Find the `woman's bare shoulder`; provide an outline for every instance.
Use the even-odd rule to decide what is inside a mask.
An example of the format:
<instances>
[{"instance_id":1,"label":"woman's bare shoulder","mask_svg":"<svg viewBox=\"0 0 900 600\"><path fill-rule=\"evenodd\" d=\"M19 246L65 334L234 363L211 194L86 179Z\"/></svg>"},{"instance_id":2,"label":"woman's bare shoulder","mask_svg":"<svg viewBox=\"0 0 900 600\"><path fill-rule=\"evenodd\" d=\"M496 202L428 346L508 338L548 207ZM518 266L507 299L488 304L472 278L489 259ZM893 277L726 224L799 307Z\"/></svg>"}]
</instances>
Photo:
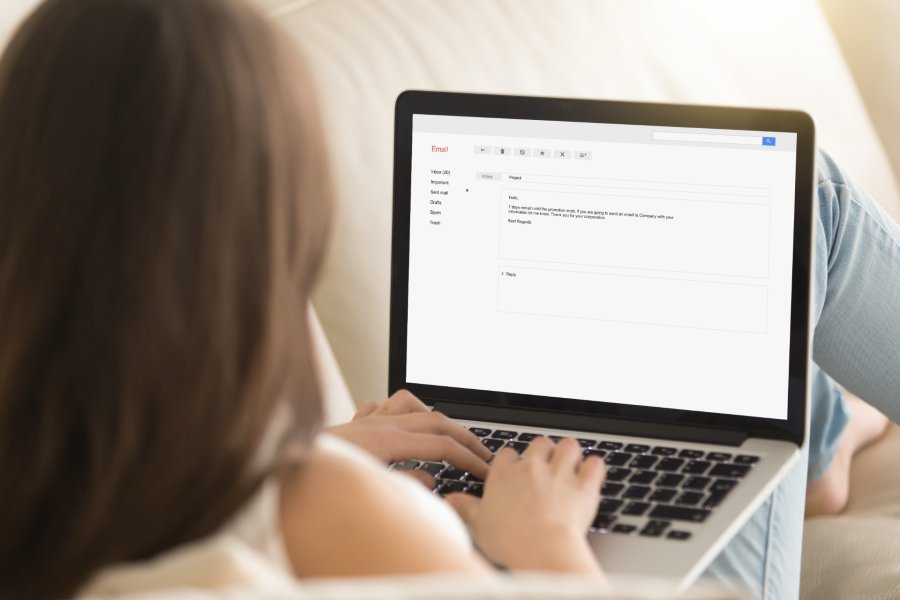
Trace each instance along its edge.
<instances>
[{"instance_id":1,"label":"woman's bare shoulder","mask_svg":"<svg viewBox=\"0 0 900 600\"><path fill-rule=\"evenodd\" d=\"M486 564L471 550L443 542L444 534L439 527L420 517L410 517L408 491L389 479L393 477L373 461L327 444L318 444L305 464L284 477L282 483L280 514L286 549L298 577L333 577L457 571L486 571Z\"/></svg>"}]
</instances>

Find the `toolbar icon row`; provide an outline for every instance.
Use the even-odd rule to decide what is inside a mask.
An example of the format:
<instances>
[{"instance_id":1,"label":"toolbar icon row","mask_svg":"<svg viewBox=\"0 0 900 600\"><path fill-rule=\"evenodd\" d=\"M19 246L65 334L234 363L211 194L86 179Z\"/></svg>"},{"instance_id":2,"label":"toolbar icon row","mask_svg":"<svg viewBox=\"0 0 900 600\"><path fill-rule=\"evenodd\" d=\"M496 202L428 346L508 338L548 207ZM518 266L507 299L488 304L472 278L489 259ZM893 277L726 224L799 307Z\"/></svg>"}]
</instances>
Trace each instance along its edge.
<instances>
[{"instance_id":1,"label":"toolbar icon row","mask_svg":"<svg viewBox=\"0 0 900 600\"><path fill-rule=\"evenodd\" d=\"M500 146L493 147L478 145L474 147L474 154L484 155L505 156L526 157L547 158L589 160L593 157L591 151L574 151L566 149L528 148L519 148Z\"/></svg>"}]
</instances>

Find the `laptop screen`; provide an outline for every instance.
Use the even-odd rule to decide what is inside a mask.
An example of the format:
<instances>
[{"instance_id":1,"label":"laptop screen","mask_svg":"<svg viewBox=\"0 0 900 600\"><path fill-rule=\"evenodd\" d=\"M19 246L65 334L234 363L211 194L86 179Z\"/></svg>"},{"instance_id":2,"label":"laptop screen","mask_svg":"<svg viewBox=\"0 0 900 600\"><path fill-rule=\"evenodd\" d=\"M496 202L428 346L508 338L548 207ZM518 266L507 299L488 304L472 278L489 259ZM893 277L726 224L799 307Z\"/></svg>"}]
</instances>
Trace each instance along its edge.
<instances>
[{"instance_id":1,"label":"laptop screen","mask_svg":"<svg viewBox=\"0 0 900 600\"><path fill-rule=\"evenodd\" d=\"M797 134L793 133L431 115L415 114L412 123L411 183L406 377L410 383L776 419L787 419Z\"/></svg>"}]
</instances>

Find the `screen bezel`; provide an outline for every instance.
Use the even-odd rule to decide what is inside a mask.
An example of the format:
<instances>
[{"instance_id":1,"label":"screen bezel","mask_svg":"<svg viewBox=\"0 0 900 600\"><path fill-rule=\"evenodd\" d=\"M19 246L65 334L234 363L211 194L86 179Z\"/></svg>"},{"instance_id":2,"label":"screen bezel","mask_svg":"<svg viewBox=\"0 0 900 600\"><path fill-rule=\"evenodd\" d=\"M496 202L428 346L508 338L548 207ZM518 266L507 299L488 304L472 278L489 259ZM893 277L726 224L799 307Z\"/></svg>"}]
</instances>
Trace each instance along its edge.
<instances>
[{"instance_id":1,"label":"screen bezel","mask_svg":"<svg viewBox=\"0 0 900 600\"><path fill-rule=\"evenodd\" d=\"M804 443L810 354L810 325L814 172L814 123L808 114L796 111L711 106L683 105L421 91L405 91L396 100L395 121L389 362L389 395L400 389L408 389L430 405L437 402L508 408L555 413L555 420L570 424L571 429L583 429L584 417L598 417L736 431L750 436L791 441L800 446ZM539 120L715 129L790 132L797 133L795 185L794 244L792 275L788 397L787 418L783 420L621 404L596 401L428 385L408 382L406 377L411 193L412 125L414 114Z\"/></svg>"}]
</instances>

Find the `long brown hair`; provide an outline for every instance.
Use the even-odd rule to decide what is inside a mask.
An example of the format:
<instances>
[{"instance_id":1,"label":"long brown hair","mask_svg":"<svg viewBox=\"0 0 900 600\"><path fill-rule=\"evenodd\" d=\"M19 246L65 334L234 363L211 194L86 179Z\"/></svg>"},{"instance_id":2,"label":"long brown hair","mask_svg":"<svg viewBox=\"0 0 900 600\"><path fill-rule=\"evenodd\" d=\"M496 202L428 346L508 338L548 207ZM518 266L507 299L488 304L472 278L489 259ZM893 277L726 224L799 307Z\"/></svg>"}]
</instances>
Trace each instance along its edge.
<instances>
[{"instance_id":1,"label":"long brown hair","mask_svg":"<svg viewBox=\"0 0 900 600\"><path fill-rule=\"evenodd\" d=\"M283 462L280 452L267 459L259 451L277 407L292 408L290 425L277 447L308 445L319 426L322 412L308 330L307 305L326 235L330 195L322 140L307 74L283 38L261 16L234 0L47 0L22 26L0 62L0 598L47 598L71 595L103 565L143 559L217 530Z\"/></svg>"}]
</instances>

